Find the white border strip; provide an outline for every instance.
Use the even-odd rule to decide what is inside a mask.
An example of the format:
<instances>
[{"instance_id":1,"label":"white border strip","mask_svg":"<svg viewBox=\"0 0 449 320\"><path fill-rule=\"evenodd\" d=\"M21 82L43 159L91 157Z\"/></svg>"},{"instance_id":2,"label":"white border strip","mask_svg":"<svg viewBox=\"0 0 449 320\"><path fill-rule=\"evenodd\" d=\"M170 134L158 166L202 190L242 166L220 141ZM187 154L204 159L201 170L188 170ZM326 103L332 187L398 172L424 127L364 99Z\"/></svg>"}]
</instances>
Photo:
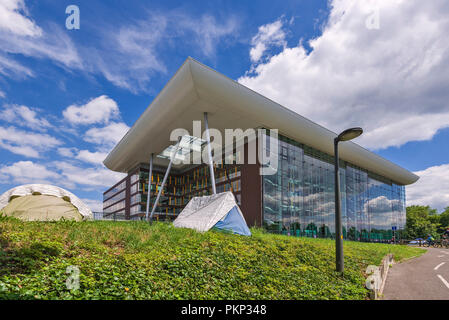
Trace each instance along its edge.
<instances>
[{"instance_id":1,"label":"white border strip","mask_svg":"<svg viewBox=\"0 0 449 320\"><path fill-rule=\"evenodd\" d=\"M434 268L434 270L436 270L440 267L446 263L444 262L441 263Z\"/></svg>"},{"instance_id":2,"label":"white border strip","mask_svg":"<svg viewBox=\"0 0 449 320\"><path fill-rule=\"evenodd\" d=\"M438 274L439 275L437 275L447 288L449 289L449 284L442 276Z\"/></svg>"}]
</instances>

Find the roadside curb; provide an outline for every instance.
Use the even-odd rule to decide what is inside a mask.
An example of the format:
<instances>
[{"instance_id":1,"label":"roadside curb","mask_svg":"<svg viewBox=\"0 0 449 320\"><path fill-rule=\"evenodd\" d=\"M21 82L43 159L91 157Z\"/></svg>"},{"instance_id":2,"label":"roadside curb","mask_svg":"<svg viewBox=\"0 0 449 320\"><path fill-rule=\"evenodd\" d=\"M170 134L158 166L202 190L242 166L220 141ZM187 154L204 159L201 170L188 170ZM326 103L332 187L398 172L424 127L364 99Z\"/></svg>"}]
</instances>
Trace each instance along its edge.
<instances>
[{"instance_id":1,"label":"roadside curb","mask_svg":"<svg viewBox=\"0 0 449 320\"><path fill-rule=\"evenodd\" d=\"M393 254L387 254L382 260L380 266L368 266L367 272L369 275L365 282L366 288L370 291L369 295L370 299L375 300L379 299L383 292L390 265L394 263Z\"/></svg>"},{"instance_id":2,"label":"roadside curb","mask_svg":"<svg viewBox=\"0 0 449 320\"><path fill-rule=\"evenodd\" d=\"M375 298L376 300L381 294L382 296L383 292L385 285L387 277L390 267L390 265L394 264L393 254L388 254L382 261L381 265L381 269L382 281L380 289Z\"/></svg>"}]
</instances>

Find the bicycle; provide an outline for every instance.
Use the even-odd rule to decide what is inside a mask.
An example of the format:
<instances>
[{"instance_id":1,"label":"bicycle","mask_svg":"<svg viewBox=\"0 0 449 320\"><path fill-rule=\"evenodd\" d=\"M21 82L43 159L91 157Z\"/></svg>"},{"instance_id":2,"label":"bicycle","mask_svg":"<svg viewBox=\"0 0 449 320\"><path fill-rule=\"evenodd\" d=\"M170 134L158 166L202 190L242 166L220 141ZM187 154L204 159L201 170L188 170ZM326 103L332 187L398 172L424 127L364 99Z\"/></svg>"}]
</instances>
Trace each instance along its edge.
<instances>
[{"instance_id":1,"label":"bicycle","mask_svg":"<svg viewBox=\"0 0 449 320\"><path fill-rule=\"evenodd\" d=\"M440 240L435 240L433 246L435 248L442 248L442 241Z\"/></svg>"},{"instance_id":2,"label":"bicycle","mask_svg":"<svg viewBox=\"0 0 449 320\"><path fill-rule=\"evenodd\" d=\"M442 239L441 242L441 248L445 247L447 250L449 247L449 239L445 238L447 239Z\"/></svg>"},{"instance_id":3,"label":"bicycle","mask_svg":"<svg viewBox=\"0 0 449 320\"><path fill-rule=\"evenodd\" d=\"M438 246L438 245L437 241L433 240L428 240L422 245L428 247L429 247L433 246L431 247L437 248Z\"/></svg>"}]
</instances>

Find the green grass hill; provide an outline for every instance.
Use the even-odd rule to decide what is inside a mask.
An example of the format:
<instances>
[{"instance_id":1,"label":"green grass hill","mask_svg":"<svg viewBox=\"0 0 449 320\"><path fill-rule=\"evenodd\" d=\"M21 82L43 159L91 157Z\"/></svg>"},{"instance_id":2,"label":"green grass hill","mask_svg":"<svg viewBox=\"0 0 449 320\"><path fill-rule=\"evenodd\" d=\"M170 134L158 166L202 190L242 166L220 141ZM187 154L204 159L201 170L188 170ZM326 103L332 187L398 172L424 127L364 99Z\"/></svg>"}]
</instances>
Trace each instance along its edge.
<instances>
[{"instance_id":1,"label":"green grass hill","mask_svg":"<svg viewBox=\"0 0 449 320\"><path fill-rule=\"evenodd\" d=\"M253 236L247 237L215 231L199 233L189 229L178 229L167 223L156 223L151 226L144 222L115 222L101 221L79 222L62 221L58 222L25 222L2 216L0 222L0 299L367 299L367 291L364 287L366 267L371 264L379 264L383 256L393 252L396 261L422 254L423 250L406 246L349 242L344 242L345 272L343 277L335 271L335 246L333 240L300 238L269 234L259 229L252 229ZM76 266L79 270L79 290L67 290L66 281L70 275L67 271L69 266Z\"/></svg>"}]
</instances>

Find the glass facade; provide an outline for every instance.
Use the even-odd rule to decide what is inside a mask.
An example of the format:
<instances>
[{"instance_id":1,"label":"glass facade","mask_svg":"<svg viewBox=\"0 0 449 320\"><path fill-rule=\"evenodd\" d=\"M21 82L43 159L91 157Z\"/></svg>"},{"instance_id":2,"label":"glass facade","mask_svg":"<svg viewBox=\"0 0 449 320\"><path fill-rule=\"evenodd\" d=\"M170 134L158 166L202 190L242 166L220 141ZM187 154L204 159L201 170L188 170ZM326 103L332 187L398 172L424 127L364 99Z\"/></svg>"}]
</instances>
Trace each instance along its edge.
<instances>
[{"instance_id":1,"label":"glass facade","mask_svg":"<svg viewBox=\"0 0 449 320\"><path fill-rule=\"evenodd\" d=\"M298 236L317 237L334 237L335 231L334 158L329 155L299 143L281 135L278 141L278 169L275 174L262 176L263 196L263 223L265 228L272 232ZM405 193L404 186L397 185L387 179L345 162L340 161L340 180L343 233L345 239L363 241L382 241L391 240L393 236L393 229L402 230L405 224ZM265 152L270 152L270 143L276 143L275 139L265 136L268 141ZM396 238L400 232L395 232Z\"/></svg>"},{"instance_id":2,"label":"glass facade","mask_svg":"<svg viewBox=\"0 0 449 320\"><path fill-rule=\"evenodd\" d=\"M165 173L154 171L151 178L151 187L149 188L149 174L148 169L141 167L124 179L114 187L103 194L103 210L105 218L116 214L125 215L127 211L129 219L140 219L145 215L147 198L149 189L151 194L150 203L150 210L152 209ZM205 165L202 165L188 170L181 174L174 173L169 175L161 194L155 213L155 220L171 220L175 219L185 206L193 197L207 195L211 194L211 186L209 174L209 167ZM241 204L241 169L239 165L227 165L217 164L214 168L217 192L232 191L234 194L239 205ZM129 203L128 205L126 199L128 193L129 195Z\"/></svg>"},{"instance_id":3,"label":"glass facade","mask_svg":"<svg viewBox=\"0 0 449 320\"><path fill-rule=\"evenodd\" d=\"M218 164L214 167L217 192L232 191L237 199L238 204L242 206L242 195L246 195L244 199L249 221L257 225L262 224L268 231L296 236L331 238L335 236L334 160L332 156L281 135L278 140L266 135L265 153L275 152L276 156L270 156L278 159L275 174L258 176L259 170L251 170L249 166L233 164L229 165ZM390 180L344 161L340 161L340 181L343 233L344 238L349 240L382 242L391 240L394 236L398 239L405 224L405 188ZM118 183L104 194L103 205L104 217L123 217L127 219L139 219L144 217L148 192L151 193L150 209L152 208L165 172L153 172L149 182L148 169L143 166L129 173L128 177ZM155 213L155 220L173 220L193 197L211 194L211 188L208 165L202 165L180 172L174 172L169 175ZM251 208L257 208L262 204L262 218L260 222L260 211L251 213ZM254 195L262 191L261 200ZM261 182L262 190L257 186ZM270 147L277 143L277 148Z\"/></svg>"},{"instance_id":4,"label":"glass facade","mask_svg":"<svg viewBox=\"0 0 449 320\"><path fill-rule=\"evenodd\" d=\"M175 219L185 206L193 197L207 195L211 194L211 187L209 175L209 169L205 164L194 169L188 170L182 174L170 174L164 187L155 213L156 219L171 220ZM239 202L240 196L240 168L236 165L227 166L219 165L215 166L216 187L218 192L230 191L231 187ZM147 169L139 168L139 177L131 187L131 206L130 211L131 217L137 214L141 216L145 213L148 190L148 173ZM160 186L163 178L163 173L154 172L152 177L151 190L150 207L151 209L157 196L156 185Z\"/></svg>"}]
</instances>

